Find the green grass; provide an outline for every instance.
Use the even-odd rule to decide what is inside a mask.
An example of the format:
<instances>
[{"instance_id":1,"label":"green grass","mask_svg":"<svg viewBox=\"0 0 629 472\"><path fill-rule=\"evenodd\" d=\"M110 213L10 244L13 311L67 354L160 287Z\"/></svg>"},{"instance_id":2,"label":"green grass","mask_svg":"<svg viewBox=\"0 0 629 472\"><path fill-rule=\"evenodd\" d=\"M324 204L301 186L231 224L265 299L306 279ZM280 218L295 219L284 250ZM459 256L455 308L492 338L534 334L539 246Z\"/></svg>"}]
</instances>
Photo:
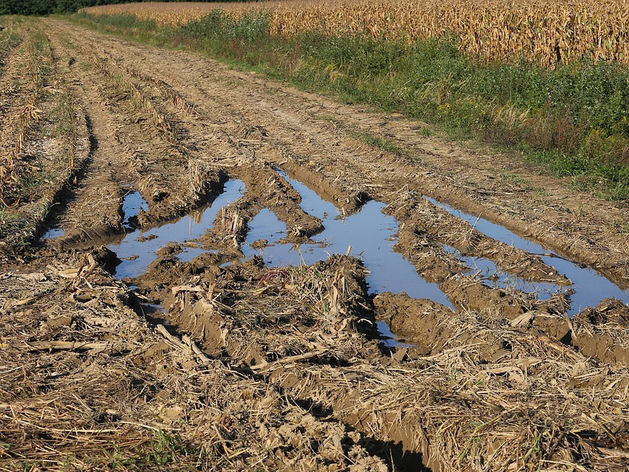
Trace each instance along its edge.
<instances>
[{"instance_id":1,"label":"green grass","mask_svg":"<svg viewBox=\"0 0 629 472\"><path fill-rule=\"evenodd\" d=\"M178 436L160 430L153 432L153 437L145 444L139 447L131 449L122 449L115 445L109 454L105 454L101 457L97 456L92 457L93 465L101 464L106 465L108 469L137 470L144 470L149 467L161 467L178 462L192 462L197 458L198 452L189 448Z\"/></svg>"},{"instance_id":2,"label":"green grass","mask_svg":"<svg viewBox=\"0 0 629 472\"><path fill-rule=\"evenodd\" d=\"M285 39L270 36L268 32L268 14L263 11L245 15L236 22L218 10L204 18L181 27L161 27L150 21L140 21L132 16L93 17L83 14L73 15L73 21L91 28L163 47L180 48L202 52L239 67L257 70L271 77L283 79L302 88L333 94L348 103L365 103L387 111L394 111L437 125L451 137L482 140L499 148L518 151L544 171L560 176L568 176L575 187L597 193L609 199L622 200L629 198L629 70L616 64L583 62L562 65L555 70L549 70L521 61L510 63L490 63L478 61L459 52L455 38L432 39L408 44L375 40L358 36L325 37L312 32Z\"/></svg>"},{"instance_id":3,"label":"green grass","mask_svg":"<svg viewBox=\"0 0 629 472\"><path fill-rule=\"evenodd\" d=\"M12 248L19 250L23 248L26 244L24 235L22 233L26 227L32 226L32 222L23 216L11 213L4 207L0 206L0 241L5 242ZM0 245L0 250L5 248Z\"/></svg>"}]
</instances>

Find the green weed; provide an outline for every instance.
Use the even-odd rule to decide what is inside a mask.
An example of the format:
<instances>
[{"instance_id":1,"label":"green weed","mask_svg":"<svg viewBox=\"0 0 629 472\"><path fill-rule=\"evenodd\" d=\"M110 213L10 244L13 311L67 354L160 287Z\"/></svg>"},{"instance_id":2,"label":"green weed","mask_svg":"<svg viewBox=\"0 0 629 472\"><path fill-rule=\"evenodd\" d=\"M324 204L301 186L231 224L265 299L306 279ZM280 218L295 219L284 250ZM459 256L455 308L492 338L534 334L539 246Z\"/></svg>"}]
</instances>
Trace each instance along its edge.
<instances>
[{"instance_id":1,"label":"green weed","mask_svg":"<svg viewBox=\"0 0 629 472\"><path fill-rule=\"evenodd\" d=\"M348 134L353 137L369 145L397 155L403 155L403 152L401 148L395 144L392 140L378 136L359 130L348 130Z\"/></svg>"}]
</instances>

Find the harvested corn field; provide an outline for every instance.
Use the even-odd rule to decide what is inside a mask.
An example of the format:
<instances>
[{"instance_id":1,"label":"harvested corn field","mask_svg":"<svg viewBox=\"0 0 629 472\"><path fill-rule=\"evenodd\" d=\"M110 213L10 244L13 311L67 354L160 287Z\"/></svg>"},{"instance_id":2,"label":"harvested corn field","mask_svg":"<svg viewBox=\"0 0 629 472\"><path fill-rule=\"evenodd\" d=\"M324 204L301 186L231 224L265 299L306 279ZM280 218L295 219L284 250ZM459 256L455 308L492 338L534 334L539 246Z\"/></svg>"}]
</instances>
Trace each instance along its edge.
<instances>
[{"instance_id":1,"label":"harvested corn field","mask_svg":"<svg viewBox=\"0 0 629 472\"><path fill-rule=\"evenodd\" d=\"M627 207L576 192L559 179L541 175L518 158L421 134L424 125L393 114L376 113L229 68L199 55L144 46L87 30L55 18L10 23L1 59L2 159L2 269L0 277L0 463L5 470L114 469L364 471L625 471L629 466L629 256ZM377 145L385 138L394 148Z\"/></svg>"},{"instance_id":2,"label":"harvested corn field","mask_svg":"<svg viewBox=\"0 0 629 472\"><path fill-rule=\"evenodd\" d=\"M330 2L311 0L289 0L249 3L168 3L152 2L90 7L83 10L94 15L132 14L142 19L155 20L164 25L177 25L200 19L213 10L222 9L237 17L247 12L265 10L271 16L271 32L280 35L293 35L309 31L318 31L328 34L365 34L376 39L413 41L420 39L457 36L462 51L494 61L524 59L549 65L583 59L629 62L629 3L625 0L610 0L599 2L592 0L554 0L550 2L502 0L498 1L432 0L413 1L407 0L337 0Z\"/></svg>"}]
</instances>

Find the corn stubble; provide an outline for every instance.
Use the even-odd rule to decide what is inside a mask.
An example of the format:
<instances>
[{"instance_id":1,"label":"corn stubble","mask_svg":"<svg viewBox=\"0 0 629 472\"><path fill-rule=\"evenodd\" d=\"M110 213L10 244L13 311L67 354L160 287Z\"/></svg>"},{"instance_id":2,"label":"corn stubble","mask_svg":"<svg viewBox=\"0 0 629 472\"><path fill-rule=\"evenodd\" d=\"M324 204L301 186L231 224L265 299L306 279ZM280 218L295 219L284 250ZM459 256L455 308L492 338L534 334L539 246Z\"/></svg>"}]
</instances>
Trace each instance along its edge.
<instances>
[{"instance_id":1,"label":"corn stubble","mask_svg":"<svg viewBox=\"0 0 629 472\"><path fill-rule=\"evenodd\" d=\"M246 12L263 9L271 13L271 34L289 36L306 31L315 31L327 34L350 33L366 34L378 39L411 41L435 37L456 36L464 52L490 60L512 60L520 58L550 66L560 62L585 59L629 63L629 0L556 0L549 2L537 0L496 0L491 2L475 0L398 0L382 1L360 0L335 0L328 2L309 0L288 0L250 3L142 3L93 7L85 10L92 14L133 14L142 19L151 19L166 25L184 24L202 17L212 10L220 8L237 17Z\"/></svg>"}]
</instances>

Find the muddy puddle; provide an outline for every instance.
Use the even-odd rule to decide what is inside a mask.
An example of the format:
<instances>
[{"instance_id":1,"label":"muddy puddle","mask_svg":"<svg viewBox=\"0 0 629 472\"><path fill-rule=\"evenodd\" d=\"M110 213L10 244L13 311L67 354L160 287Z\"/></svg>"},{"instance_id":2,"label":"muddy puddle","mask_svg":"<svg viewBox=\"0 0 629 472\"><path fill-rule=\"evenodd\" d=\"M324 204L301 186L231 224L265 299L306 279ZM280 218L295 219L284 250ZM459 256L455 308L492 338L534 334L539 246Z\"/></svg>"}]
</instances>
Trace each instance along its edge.
<instances>
[{"instance_id":1,"label":"muddy puddle","mask_svg":"<svg viewBox=\"0 0 629 472\"><path fill-rule=\"evenodd\" d=\"M379 320L381 321L376 321L376 327L380 336L380 341L383 345L387 347L404 348L414 347L414 344L405 343L402 338L393 333L386 321Z\"/></svg>"},{"instance_id":2,"label":"muddy puddle","mask_svg":"<svg viewBox=\"0 0 629 472\"><path fill-rule=\"evenodd\" d=\"M213 224L216 217L221 209L237 200L245 193L246 189L244 182L236 179L227 182L224 187L224 191L210 204L175 221L144 231L140 229L133 230L125 235L122 241L108 246L110 250L114 251L122 262L117 266L115 276L119 278L133 278L142 275L157 257L156 251L171 243L176 243L184 246L178 257L185 261L190 260L206 251L198 247L194 241L204 234ZM128 210L125 214L126 225L131 225L140 210L148 208L146 203L139 194L128 194L122 208Z\"/></svg>"},{"instance_id":3,"label":"muddy puddle","mask_svg":"<svg viewBox=\"0 0 629 472\"><path fill-rule=\"evenodd\" d=\"M301 195L300 207L308 214L320 219L324 229L303 243L297 244L288 241L287 226L271 209L264 208L248 222L247 236L240 248L246 260L259 255L268 267L311 265L327 259L334 254L347 254L361 259L368 271L366 278L370 294L389 292L396 294L405 293L412 298L432 300L456 311L451 301L436 283L427 282L418 274L413 264L394 249L400 224L394 217L383 213L386 204L374 200L368 201L354 214L344 217L334 204L323 199L313 190L276 167L276 172ZM428 197L423 197L456 217L464 220L489 237L538 256L573 283L568 288L549 283L527 281L513 274L503 272L490 260L482 257L464 255L451 246L443 245L443 249L464 263L471 270L466 274L476 276L485 284L493 288L513 289L534 294L539 300L548 300L554 293L569 291L571 304L568 314L572 315L611 297L629 303L629 290L624 291L592 269L580 267L535 243L518 236L501 226L463 212ZM121 260L114 273L117 278L135 278L145 273L151 263L158 258L158 251L171 243L179 246L177 256L182 261L189 261L205 252L215 252L201 247L197 240L211 228L220 211L243 196L247 190L243 181L234 179L227 182L222 193L210 204L175 221L145 230L137 229L137 217L140 212L148 210L148 205L138 192L130 192L124 198L122 208L126 233L121 240L108 246ZM384 321L379 321L377 325L383 343L388 346L405 346ZM52 228L43 237L51 238L64 233L60 228ZM158 311L163 309L158 305L146 305L146 311Z\"/></svg>"},{"instance_id":4,"label":"muddy puddle","mask_svg":"<svg viewBox=\"0 0 629 472\"><path fill-rule=\"evenodd\" d=\"M543 262L554 268L558 274L563 275L573 283L568 288L570 292L570 306L568 313L571 317L589 307L594 307L607 298L615 298L629 305L629 289L623 290L592 268L581 266L566 259L536 243L519 236L502 226L464 212L432 198L424 196L425 199L454 216L467 222L480 232L487 236L533 255L539 256ZM547 287L538 287L542 294L546 290L552 290L552 284L545 284ZM487 267L492 273L497 274L495 267L491 268ZM527 288L536 288L534 285Z\"/></svg>"},{"instance_id":5,"label":"muddy puddle","mask_svg":"<svg viewBox=\"0 0 629 472\"><path fill-rule=\"evenodd\" d=\"M123 225L126 229L133 229L134 227L135 220L140 211L148 211L148 205L139 192L135 191L127 194L123 200L122 211L124 216Z\"/></svg>"},{"instance_id":6,"label":"muddy puddle","mask_svg":"<svg viewBox=\"0 0 629 472\"><path fill-rule=\"evenodd\" d=\"M376 201L368 201L357 213L343 218L335 205L322 199L318 194L297 180L291 178L283 171L275 169L301 196L301 208L307 213L321 219L325 230L311 238L312 242L299 245L281 242L286 235L286 226L270 211L262 211L250 222L248 234L241 251L249 258L255 254L262 256L266 265L273 267L303 264L310 265L322 260L326 260L331 254L347 254L361 259L369 272L367 282L371 293L391 292L396 293L404 292L414 298L427 298L454 309L453 304L437 284L427 282L419 276L414 266L399 253L393 250L397 240L398 222L394 217L386 215L381 212L387 205ZM255 241L266 240L267 245L258 249Z\"/></svg>"},{"instance_id":7,"label":"muddy puddle","mask_svg":"<svg viewBox=\"0 0 629 472\"><path fill-rule=\"evenodd\" d=\"M465 275L480 277L484 284L492 288L509 289L520 291L535 295L538 300L548 300L556 293L563 293L570 289L552 283L544 282L534 282L528 281L514 274L510 274L499 269L493 261L479 256L464 256L456 248L443 244L442 249L446 252L454 256L471 269Z\"/></svg>"},{"instance_id":8,"label":"muddy puddle","mask_svg":"<svg viewBox=\"0 0 629 472\"><path fill-rule=\"evenodd\" d=\"M47 240L51 239L55 239L61 237L65 234L65 232L62 228L58 227L52 227L49 229L43 234L42 239Z\"/></svg>"},{"instance_id":9,"label":"muddy puddle","mask_svg":"<svg viewBox=\"0 0 629 472\"><path fill-rule=\"evenodd\" d=\"M286 242L287 226L269 209L262 209L248 224L248 233L241 249L246 259L260 254L267 266L274 267L305 264L310 265L329 258L331 254L348 254L361 259L369 272L367 279L370 292L375 294L387 291L394 293L406 293L413 298L427 298L454 309L452 303L436 284L427 282L419 276L412 264L393 249L397 239L398 223L394 217L386 215L382 212L386 205L376 201L367 202L358 213L343 218L336 206L322 199L318 194L280 170L275 170L302 196L301 206L304 211L321 219L325 229L306 243L298 245ZM220 210L241 197L247 190L241 180L231 180L225 184L224 192L205 208L171 223L147 230L133 229L138 213L147 209L147 204L137 192L129 193L123 202L124 224L129 231L120 242L108 246L121 260L114 275L118 278L133 278L142 275L158 256L155 252L171 243L185 245L177 257L184 261L190 260L208 250L190 246L211 227ZM380 321L377 325L384 344L388 346L405 346L384 322ZM160 307L152 306L147 308L154 310Z\"/></svg>"}]
</instances>

